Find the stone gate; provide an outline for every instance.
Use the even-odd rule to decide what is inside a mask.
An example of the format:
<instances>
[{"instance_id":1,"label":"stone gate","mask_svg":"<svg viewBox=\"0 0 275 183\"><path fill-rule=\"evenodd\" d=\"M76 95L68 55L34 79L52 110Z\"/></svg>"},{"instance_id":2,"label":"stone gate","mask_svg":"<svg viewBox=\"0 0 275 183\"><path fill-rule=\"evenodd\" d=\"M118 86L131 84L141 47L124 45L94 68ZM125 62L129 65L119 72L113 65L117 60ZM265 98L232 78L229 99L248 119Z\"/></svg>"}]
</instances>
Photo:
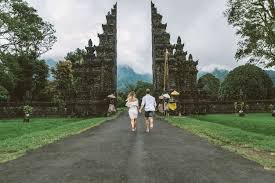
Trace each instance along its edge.
<instances>
[{"instance_id":1,"label":"stone gate","mask_svg":"<svg viewBox=\"0 0 275 183\"><path fill-rule=\"evenodd\" d=\"M158 13L157 9L151 1L152 41L152 59L153 81L154 90L157 97L164 93L168 92L168 93L174 90L178 91L180 95L178 99L180 104L179 106L182 113L186 114L195 112L197 107L195 104L198 100L199 96L197 85L197 75L198 71L197 69L198 61L194 61L192 54L188 55L187 51L184 51L184 44L179 36L176 44L170 44L170 34L166 30L167 24L162 23L162 15ZM167 63L165 63L165 56L166 57ZM167 68L167 71L164 69Z\"/></svg>"},{"instance_id":2,"label":"stone gate","mask_svg":"<svg viewBox=\"0 0 275 183\"><path fill-rule=\"evenodd\" d=\"M106 15L107 23L102 26L104 33L98 35L100 41L98 46L94 46L92 40L89 40L88 45L86 48L88 54L84 60L84 63L78 65L76 71L80 77L79 80L79 85L74 107L71 112L83 115L101 115L106 113L108 108L108 101L107 96L116 93L117 81L117 4L115 4L112 10ZM180 37L178 37L176 44L170 44L170 34L166 32L167 24L162 24L162 15L159 14L155 5L151 3L152 38L152 57L153 83L155 96L159 96L165 92L176 90L180 93L179 99L180 103L187 102L193 105L180 105L183 107L180 110L184 113L193 113L196 106L193 104L198 100L197 79L197 69L198 61L194 61L192 55L183 50L184 46ZM167 71L168 75L167 82L164 83L165 62L166 50L167 50L169 54Z\"/></svg>"},{"instance_id":3,"label":"stone gate","mask_svg":"<svg viewBox=\"0 0 275 183\"><path fill-rule=\"evenodd\" d=\"M111 10L106 16L107 23L102 25L103 30L103 34L98 34L99 42L98 46L93 45L91 38L88 42L88 46L86 48L87 54L84 59L83 62L78 64L75 69L76 75L78 75L76 97L73 101L74 101L73 108L71 108L71 112L79 116L87 116L104 115L107 113L108 107L109 102L107 98L108 95L116 93L117 83L117 4L115 4Z\"/></svg>"}]
</instances>

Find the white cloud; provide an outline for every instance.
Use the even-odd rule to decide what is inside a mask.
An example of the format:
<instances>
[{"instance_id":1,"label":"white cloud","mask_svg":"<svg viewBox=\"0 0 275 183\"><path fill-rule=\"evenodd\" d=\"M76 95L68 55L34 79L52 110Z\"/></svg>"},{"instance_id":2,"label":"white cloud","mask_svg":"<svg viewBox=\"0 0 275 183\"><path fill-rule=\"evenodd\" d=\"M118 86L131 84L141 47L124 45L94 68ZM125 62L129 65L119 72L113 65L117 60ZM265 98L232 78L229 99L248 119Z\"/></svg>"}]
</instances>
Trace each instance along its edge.
<instances>
[{"instance_id":1,"label":"white cloud","mask_svg":"<svg viewBox=\"0 0 275 183\"><path fill-rule=\"evenodd\" d=\"M175 43L178 35L180 35L185 44L185 50L193 54L194 59L199 59L199 67L202 68L210 65L228 68L232 68L238 65L234 60L234 53L236 49L236 39L233 28L228 25L225 18L222 13L225 8L225 4L226 0L213 0L209 1L195 0L189 1L175 0L171 1L163 0L155 0L154 2L159 11L163 16L164 22L168 22L168 31L171 35L171 42ZM84 48L89 38L92 38L94 43L98 43L97 33L102 33L101 24L106 22L105 16L112 7L116 0L45 0L41 1L35 0L26 0L37 9L39 14L54 25L57 32L58 42L54 45L53 49L44 55L44 57L50 57L56 59L60 59L64 57L68 51L72 51L77 48ZM150 1L146 0L118 0L118 63L130 65L138 72L143 73L150 73L152 60L151 51L151 30Z\"/></svg>"}]
</instances>

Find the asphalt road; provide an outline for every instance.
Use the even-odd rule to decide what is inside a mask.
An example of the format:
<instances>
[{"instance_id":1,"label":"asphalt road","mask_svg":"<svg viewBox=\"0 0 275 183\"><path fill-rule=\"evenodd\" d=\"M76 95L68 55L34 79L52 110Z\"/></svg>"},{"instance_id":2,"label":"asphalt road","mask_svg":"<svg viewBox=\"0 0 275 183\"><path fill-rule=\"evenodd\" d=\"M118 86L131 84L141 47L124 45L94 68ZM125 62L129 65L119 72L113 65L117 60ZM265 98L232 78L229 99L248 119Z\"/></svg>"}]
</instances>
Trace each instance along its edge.
<instances>
[{"instance_id":1,"label":"asphalt road","mask_svg":"<svg viewBox=\"0 0 275 183\"><path fill-rule=\"evenodd\" d=\"M144 132L143 119L139 119L138 132L130 132L127 113L124 113L118 118L78 135L72 136L30 152L18 159L4 164L0 164L0 183L86 183L90 182L103 183L122 183L126 182L135 183L168 183L172 182L183 183L275 183L275 172L266 171L256 163L243 158L237 155L210 144L205 140L198 137L187 132L172 126L163 121L157 120L155 124L155 129L148 134Z\"/></svg>"}]
</instances>

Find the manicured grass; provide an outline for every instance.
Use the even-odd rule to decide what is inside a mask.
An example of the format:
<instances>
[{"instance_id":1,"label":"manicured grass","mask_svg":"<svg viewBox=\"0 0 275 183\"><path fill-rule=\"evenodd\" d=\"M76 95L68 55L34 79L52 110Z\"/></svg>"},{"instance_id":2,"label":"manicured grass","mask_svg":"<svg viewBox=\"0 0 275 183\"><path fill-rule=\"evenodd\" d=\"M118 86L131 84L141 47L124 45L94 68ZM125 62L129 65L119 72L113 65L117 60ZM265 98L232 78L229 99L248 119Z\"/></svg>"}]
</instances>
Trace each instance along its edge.
<instances>
[{"instance_id":1,"label":"manicured grass","mask_svg":"<svg viewBox=\"0 0 275 183\"><path fill-rule=\"evenodd\" d=\"M30 123L23 123L22 119L0 120L0 162L8 161L16 158L26 153L26 151L37 148L55 141L70 135L76 134L84 131L90 128L98 125L104 122L109 119L115 118L117 115L107 118L103 117L87 119L71 118L33 118ZM122 111L120 109L119 113Z\"/></svg>"},{"instance_id":2,"label":"manicured grass","mask_svg":"<svg viewBox=\"0 0 275 183\"><path fill-rule=\"evenodd\" d=\"M271 168L275 168L275 155L274 157L275 149L275 118L270 116L272 114L250 114L245 117L239 117L234 114L226 114L220 115L195 116L191 117L171 117L167 119L170 123L181 128L183 128L200 136L208 138L210 141L223 146L229 149L237 152L249 158L258 162L266 167Z\"/></svg>"},{"instance_id":3,"label":"manicured grass","mask_svg":"<svg viewBox=\"0 0 275 183\"><path fill-rule=\"evenodd\" d=\"M198 116L193 118L195 118L204 121L208 121L213 123L220 124L231 127L236 128L242 129L242 130L250 132L254 132L258 134L269 135L275 136L275 118L270 116L272 115L270 114L263 113L259 114L249 114L245 117L241 118L239 116L235 115L216 115Z\"/></svg>"}]
</instances>

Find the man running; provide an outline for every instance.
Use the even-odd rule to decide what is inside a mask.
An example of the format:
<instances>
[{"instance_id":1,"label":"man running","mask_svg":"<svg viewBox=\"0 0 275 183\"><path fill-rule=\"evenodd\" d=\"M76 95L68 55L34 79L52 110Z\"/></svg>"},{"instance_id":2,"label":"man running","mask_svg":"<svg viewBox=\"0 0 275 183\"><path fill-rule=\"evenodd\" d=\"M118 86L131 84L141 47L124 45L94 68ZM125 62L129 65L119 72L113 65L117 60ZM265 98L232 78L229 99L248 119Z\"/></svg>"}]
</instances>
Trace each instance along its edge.
<instances>
[{"instance_id":1,"label":"man running","mask_svg":"<svg viewBox=\"0 0 275 183\"><path fill-rule=\"evenodd\" d=\"M153 128L153 119L156 106L156 101L154 97L150 95L150 89L146 89L146 94L142 99L141 107L139 111L141 114L141 112L144 107L145 113L145 118L146 132L149 132L151 128L152 130Z\"/></svg>"}]
</instances>

